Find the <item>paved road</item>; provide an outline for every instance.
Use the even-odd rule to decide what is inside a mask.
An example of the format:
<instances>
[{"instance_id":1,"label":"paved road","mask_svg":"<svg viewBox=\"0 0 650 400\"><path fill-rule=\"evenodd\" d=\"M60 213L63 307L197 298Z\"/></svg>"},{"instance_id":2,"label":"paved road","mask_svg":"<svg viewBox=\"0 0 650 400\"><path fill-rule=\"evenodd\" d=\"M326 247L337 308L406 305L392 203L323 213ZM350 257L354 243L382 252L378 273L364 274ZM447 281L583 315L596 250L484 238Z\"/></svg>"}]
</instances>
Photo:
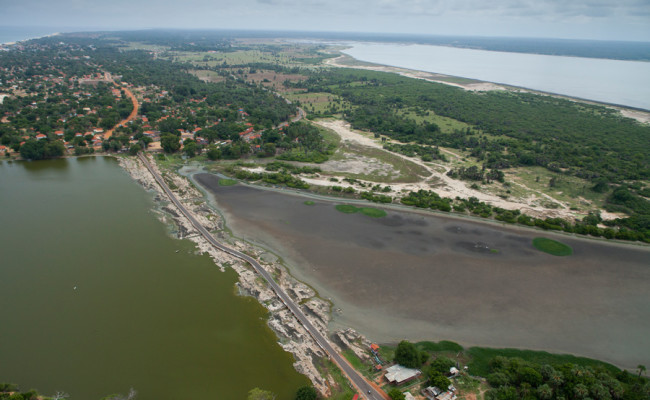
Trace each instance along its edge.
<instances>
[{"instance_id":1,"label":"paved road","mask_svg":"<svg viewBox=\"0 0 650 400\"><path fill-rule=\"evenodd\" d=\"M163 179L152 167L147 160L141 153L137 155L165 192L170 199L183 214L210 244L216 248L249 263L256 271L260 275L264 278L281 300L310 334L316 342L341 369L352 383L362 394L366 399L378 400L382 400L386 399L385 394L370 384L336 352L329 342L309 321L301 310L274 280L268 272L253 258L243 253L225 246L217 241L192 215L181 203L167 185Z\"/></svg>"}]
</instances>

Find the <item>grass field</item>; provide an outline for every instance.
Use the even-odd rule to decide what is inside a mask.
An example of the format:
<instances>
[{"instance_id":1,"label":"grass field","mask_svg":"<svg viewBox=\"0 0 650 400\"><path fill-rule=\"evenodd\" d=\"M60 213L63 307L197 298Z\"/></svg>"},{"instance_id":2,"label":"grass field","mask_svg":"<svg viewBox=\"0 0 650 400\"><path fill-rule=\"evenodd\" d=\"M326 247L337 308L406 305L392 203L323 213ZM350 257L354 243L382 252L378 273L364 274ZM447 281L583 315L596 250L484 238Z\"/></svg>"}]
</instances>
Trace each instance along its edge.
<instances>
[{"instance_id":1,"label":"grass field","mask_svg":"<svg viewBox=\"0 0 650 400\"><path fill-rule=\"evenodd\" d=\"M539 237L534 239L533 240L532 245L539 250L555 256L567 256L572 254L572 248L564 244L551 239Z\"/></svg>"},{"instance_id":2,"label":"grass field","mask_svg":"<svg viewBox=\"0 0 650 400\"><path fill-rule=\"evenodd\" d=\"M451 133L455 130L463 130L472 126L466 123L447 117L437 115L432 111L427 111L429 115L419 115L413 110L405 110L398 113L403 116L411 119L418 123L424 122L428 122L437 124L440 128L443 133Z\"/></svg>"},{"instance_id":3,"label":"grass field","mask_svg":"<svg viewBox=\"0 0 650 400\"><path fill-rule=\"evenodd\" d=\"M428 175L427 169L415 163L386 150L361 146L353 144L345 144L339 148L335 154L330 159L334 161L341 160L351 157L361 156L375 159L383 163L390 165L399 175L395 174L388 175L375 171L364 173L341 172L336 174L351 178L369 181L379 183L409 183L418 182L424 177Z\"/></svg>"},{"instance_id":4,"label":"grass field","mask_svg":"<svg viewBox=\"0 0 650 400\"><path fill-rule=\"evenodd\" d=\"M531 189L547 194L555 199L567 203L569 206L578 210L586 211L598 209L602 208L608 193L597 193L591 190L593 183L580 178L550 171L542 167L511 168L508 173L516 176L515 182L519 182ZM551 179L554 179L554 186L550 187Z\"/></svg>"},{"instance_id":5,"label":"grass field","mask_svg":"<svg viewBox=\"0 0 650 400\"><path fill-rule=\"evenodd\" d=\"M293 102L299 101L300 103L307 113L325 114L329 113L332 106L336 108L335 113L339 113L344 109L348 109L352 106L337 95L326 93L289 92L284 94L284 96Z\"/></svg>"},{"instance_id":6,"label":"grass field","mask_svg":"<svg viewBox=\"0 0 650 400\"><path fill-rule=\"evenodd\" d=\"M240 65L254 63L272 63L282 65L290 65L291 57L279 53L275 55L268 52L264 52L257 50L239 50L241 51L212 53L204 52L182 52L178 51L169 53L175 61L186 62L190 62L199 65L205 65L213 67L219 65Z\"/></svg>"}]
</instances>

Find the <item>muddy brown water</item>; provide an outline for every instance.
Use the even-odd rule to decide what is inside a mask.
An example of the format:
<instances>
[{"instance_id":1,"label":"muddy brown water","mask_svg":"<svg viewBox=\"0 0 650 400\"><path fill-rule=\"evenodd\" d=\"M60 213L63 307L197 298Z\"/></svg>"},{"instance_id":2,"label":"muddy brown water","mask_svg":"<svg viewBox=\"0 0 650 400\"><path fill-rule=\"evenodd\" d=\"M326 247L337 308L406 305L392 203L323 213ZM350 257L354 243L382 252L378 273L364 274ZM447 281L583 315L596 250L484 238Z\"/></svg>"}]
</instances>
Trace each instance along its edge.
<instances>
[{"instance_id":1,"label":"muddy brown water","mask_svg":"<svg viewBox=\"0 0 650 400\"><path fill-rule=\"evenodd\" d=\"M538 349L592 357L630 368L650 362L650 248L584 239L515 227L417 212L389 210L386 218L373 218L360 214L345 214L337 211L332 201L316 200L314 205L305 205L305 197L239 185L224 187L217 185L218 177L208 174L195 174L194 179L210 192L216 205L224 214L233 233L282 255L294 275L317 289L321 296L333 300L335 310L333 328L350 326L379 342L393 342L403 338L414 340L452 340L468 345ZM532 239L539 236L555 238L571 246L575 253L568 257L557 257L540 252L531 245Z\"/></svg>"}]
</instances>

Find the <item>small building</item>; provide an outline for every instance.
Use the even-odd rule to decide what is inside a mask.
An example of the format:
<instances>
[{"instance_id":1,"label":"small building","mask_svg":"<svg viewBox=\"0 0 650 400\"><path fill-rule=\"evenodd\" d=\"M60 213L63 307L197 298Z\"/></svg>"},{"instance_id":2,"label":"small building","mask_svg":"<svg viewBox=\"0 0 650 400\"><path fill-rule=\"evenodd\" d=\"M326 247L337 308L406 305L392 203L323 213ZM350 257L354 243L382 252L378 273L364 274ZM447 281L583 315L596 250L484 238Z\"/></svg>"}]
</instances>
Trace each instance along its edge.
<instances>
[{"instance_id":1,"label":"small building","mask_svg":"<svg viewBox=\"0 0 650 400\"><path fill-rule=\"evenodd\" d=\"M386 369L385 377L391 384L398 385L416 378L421 374L420 370L408 368L401 365L396 364Z\"/></svg>"},{"instance_id":2,"label":"small building","mask_svg":"<svg viewBox=\"0 0 650 400\"><path fill-rule=\"evenodd\" d=\"M407 391L408 392L404 392L405 400L415 400L415 398L411 393Z\"/></svg>"},{"instance_id":3,"label":"small building","mask_svg":"<svg viewBox=\"0 0 650 400\"><path fill-rule=\"evenodd\" d=\"M422 390L422 394L429 400L456 400L457 396L451 391L443 391L437 387L432 387L430 386Z\"/></svg>"},{"instance_id":4,"label":"small building","mask_svg":"<svg viewBox=\"0 0 650 400\"><path fill-rule=\"evenodd\" d=\"M431 400L435 400L442 392L438 387L432 386L434 387L430 386L422 390L422 394L424 394L427 399Z\"/></svg>"},{"instance_id":5,"label":"small building","mask_svg":"<svg viewBox=\"0 0 650 400\"><path fill-rule=\"evenodd\" d=\"M46 139L47 139L47 136L43 134L37 134L36 137L37 140Z\"/></svg>"}]
</instances>

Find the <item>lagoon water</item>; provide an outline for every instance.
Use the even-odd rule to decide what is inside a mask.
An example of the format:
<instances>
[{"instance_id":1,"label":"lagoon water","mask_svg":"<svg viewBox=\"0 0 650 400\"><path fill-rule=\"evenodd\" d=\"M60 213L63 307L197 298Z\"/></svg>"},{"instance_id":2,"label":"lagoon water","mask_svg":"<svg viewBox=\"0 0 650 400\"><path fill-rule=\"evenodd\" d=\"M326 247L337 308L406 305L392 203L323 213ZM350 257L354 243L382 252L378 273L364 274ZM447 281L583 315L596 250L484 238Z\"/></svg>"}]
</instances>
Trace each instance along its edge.
<instances>
[{"instance_id":1,"label":"lagoon water","mask_svg":"<svg viewBox=\"0 0 650 400\"><path fill-rule=\"evenodd\" d=\"M263 190L245 185L219 186L215 175L195 174L194 179L211 193L234 233L279 253L288 264L292 274L314 287L322 297L330 298L341 313L334 313L333 328L352 327L378 342L396 342L405 338L413 340L452 340L467 345L537 349L588 356L629 368L650 362L650 248L582 239L540 231L418 212L389 209L386 218L371 218L361 214L343 214L334 208L336 201L316 200L314 205L304 205L305 197ZM531 244L535 236L553 237L572 246L574 253L571 257L555 257L536 250Z\"/></svg>"},{"instance_id":2,"label":"lagoon water","mask_svg":"<svg viewBox=\"0 0 650 400\"><path fill-rule=\"evenodd\" d=\"M193 243L171 238L166 227L154 216L152 197L130 178L112 158L91 157L47 161L0 163L0 337L0 381L18 383L24 390L35 388L48 396L59 390L69 393L71 399L96 400L113 393L126 393L132 386L141 400L208 399L242 400L250 389L257 387L273 391L283 400L293 399L297 388L309 382L294 370L292 356L281 349L274 334L266 324L266 310L252 298L235 295L236 275L231 269L221 273L209 257L196 255Z\"/></svg>"},{"instance_id":3,"label":"lagoon water","mask_svg":"<svg viewBox=\"0 0 650 400\"><path fill-rule=\"evenodd\" d=\"M342 51L359 60L386 65L499 83L602 102L622 105L650 110L650 62L611 60L601 59L502 52L427 45L407 45L376 43L353 43L351 48Z\"/></svg>"}]
</instances>

